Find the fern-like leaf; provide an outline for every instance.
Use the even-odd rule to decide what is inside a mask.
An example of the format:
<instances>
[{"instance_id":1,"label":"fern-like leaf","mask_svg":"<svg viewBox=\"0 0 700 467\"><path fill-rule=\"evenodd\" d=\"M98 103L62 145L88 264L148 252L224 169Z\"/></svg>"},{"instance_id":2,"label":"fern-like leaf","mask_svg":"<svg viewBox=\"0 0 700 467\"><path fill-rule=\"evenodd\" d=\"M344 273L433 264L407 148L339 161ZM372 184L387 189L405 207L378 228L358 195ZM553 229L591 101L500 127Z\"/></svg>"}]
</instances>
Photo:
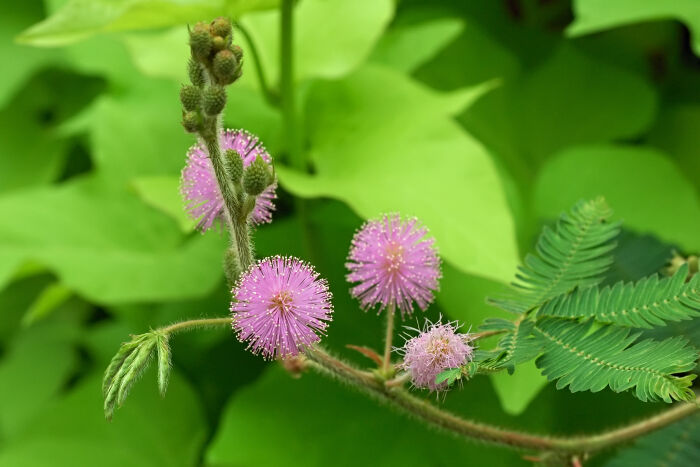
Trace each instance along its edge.
<instances>
[{"instance_id":1,"label":"fern-like leaf","mask_svg":"<svg viewBox=\"0 0 700 467\"><path fill-rule=\"evenodd\" d=\"M609 462L604 465L606 467L654 466L673 467L684 467L700 465L700 414L694 414L687 418L637 440L633 446L622 450Z\"/></svg>"},{"instance_id":2,"label":"fern-like leaf","mask_svg":"<svg viewBox=\"0 0 700 467\"><path fill-rule=\"evenodd\" d=\"M552 299L577 287L589 287L600 283L603 274L613 262L612 258L609 254L615 247L613 240L619 232L619 223L608 223L612 212L603 199L599 198L588 202L580 202L567 214L563 214L557 224L556 232L545 226L536 246L537 255L527 255L512 286L512 290L502 298L489 300L493 304L513 313L523 313L535 308Z\"/></svg>"},{"instance_id":3,"label":"fern-like leaf","mask_svg":"<svg viewBox=\"0 0 700 467\"><path fill-rule=\"evenodd\" d=\"M506 333L500 338L496 349L477 355L481 358L479 364L484 370L495 371L506 368L512 373L516 365L526 362L536 357L541 351L541 342L532 335L535 322L529 319L513 322L500 319L489 319L479 329L484 330L498 330L507 329Z\"/></svg>"},{"instance_id":4,"label":"fern-like leaf","mask_svg":"<svg viewBox=\"0 0 700 467\"><path fill-rule=\"evenodd\" d=\"M570 294L561 296L547 303L539 309L538 316L550 316L574 318L592 318L599 322L642 328L651 328L655 326L664 326L669 321L688 320L700 314L700 275L696 275L687 283L688 269L686 264L678 270L674 276L660 279L656 275L643 279L636 283L617 283L613 287L578 289Z\"/></svg>"},{"instance_id":5,"label":"fern-like leaf","mask_svg":"<svg viewBox=\"0 0 700 467\"><path fill-rule=\"evenodd\" d=\"M572 392L588 390L596 392L609 386L615 393L634 388L634 395L642 401L653 401L692 400L695 396L690 388L695 375L677 375L694 369L698 352L683 339L676 337L661 341L648 339L635 343L639 333L631 334L630 329L613 326L604 326L589 334L592 322L580 323L575 321L549 318L534 326L535 335L541 338L545 353L536 362L549 380L557 380L557 389L569 387Z\"/></svg>"}]
</instances>

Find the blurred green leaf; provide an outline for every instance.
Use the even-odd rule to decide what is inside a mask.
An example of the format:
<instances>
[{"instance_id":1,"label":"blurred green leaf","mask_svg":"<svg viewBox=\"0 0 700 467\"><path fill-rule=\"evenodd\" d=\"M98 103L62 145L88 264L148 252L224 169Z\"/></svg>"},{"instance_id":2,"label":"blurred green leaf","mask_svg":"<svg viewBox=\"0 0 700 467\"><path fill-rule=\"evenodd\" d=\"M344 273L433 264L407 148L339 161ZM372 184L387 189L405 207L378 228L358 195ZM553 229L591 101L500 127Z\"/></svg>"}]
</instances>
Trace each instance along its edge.
<instances>
[{"instance_id":1,"label":"blurred green leaf","mask_svg":"<svg viewBox=\"0 0 700 467\"><path fill-rule=\"evenodd\" d=\"M462 271L504 282L510 278L517 262L513 223L498 176L492 162L483 147L451 121L450 114L463 107L475 95L444 95L433 92L397 73L380 67L367 66L340 82L320 82L310 91L307 114L312 158L317 174L310 176L279 166L277 170L283 186L301 197L330 196L345 201L363 217L374 217L383 212L400 211L406 215L416 215L430 228L444 257Z\"/></svg>"},{"instance_id":2,"label":"blurred green leaf","mask_svg":"<svg viewBox=\"0 0 700 467\"><path fill-rule=\"evenodd\" d=\"M343 76L358 66L368 55L393 16L394 4L393 0L302 0L296 5L294 13L294 53L295 60L294 73L298 80L317 77L332 78ZM279 80L279 30L280 16L278 11L247 14L240 22L246 27L259 50L261 61L270 82L274 84Z\"/></svg>"},{"instance_id":3,"label":"blurred green leaf","mask_svg":"<svg viewBox=\"0 0 700 467\"><path fill-rule=\"evenodd\" d=\"M23 219L23 222L8 222L0 226L0 251L23 252L24 258L32 258L44 264L58 275L64 284L84 296L96 301L114 303L137 300L161 300L200 296L211 291L221 278L220 262L224 239L216 235L198 236L186 241L171 220L127 194L108 194L94 186L95 179L79 183L67 184L59 188L48 188L0 198L0 209L8 219Z\"/></svg>"},{"instance_id":4,"label":"blurred green leaf","mask_svg":"<svg viewBox=\"0 0 700 467\"><path fill-rule=\"evenodd\" d=\"M33 324L37 321L44 318L59 306L67 301L73 294L72 290L59 282L53 282L45 287L37 296L28 309L22 320L24 325L29 325Z\"/></svg>"},{"instance_id":5,"label":"blurred green leaf","mask_svg":"<svg viewBox=\"0 0 700 467\"><path fill-rule=\"evenodd\" d=\"M85 379L68 394L43 411L23 432L0 450L0 467L87 466L122 467L126 465L137 467L145 466L191 466L197 463L206 434L202 412L195 395L185 380L174 374L172 385L166 398L161 398L158 394L153 373L143 377L152 384L139 384L134 390L129 402L112 423L105 422L101 410L100 377L95 375Z\"/></svg>"},{"instance_id":6,"label":"blurred green leaf","mask_svg":"<svg viewBox=\"0 0 700 467\"><path fill-rule=\"evenodd\" d=\"M458 459L468 459L475 465L527 465L517 454L493 447L481 447L478 451L471 445L425 427L417 420L409 419L386 408L378 409L375 402L358 393L312 373L305 374L298 380L293 380L278 366L269 369L259 381L240 392L233 398L223 416L221 426L206 454L206 463L212 467L238 465L306 467L334 465L338 466L451 465ZM490 410L485 398L493 399L484 392L483 381L475 382L465 383L465 392L469 388L473 398L481 397L482 410ZM479 409L470 411L473 416Z\"/></svg>"},{"instance_id":7,"label":"blurred green leaf","mask_svg":"<svg viewBox=\"0 0 700 467\"><path fill-rule=\"evenodd\" d=\"M519 364L513 374L503 371L489 375L502 406L503 410L507 413L513 415L518 415L527 409L528 406L547 383L547 379L542 375L540 370L536 367L534 361L531 361Z\"/></svg>"},{"instance_id":8,"label":"blurred green leaf","mask_svg":"<svg viewBox=\"0 0 700 467\"><path fill-rule=\"evenodd\" d=\"M190 218L185 210L183 201L180 192L180 181L179 177L169 176L155 176L153 177L145 177L134 179L132 185L141 199L147 204L159 210L173 218L178 224L183 232L186 233L193 231L196 223Z\"/></svg>"},{"instance_id":9,"label":"blurred green leaf","mask_svg":"<svg viewBox=\"0 0 700 467\"><path fill-rule=\"evenodd\" d=\"M77 355L69 343L55 336L47 339L47 334L60 334L54 325L49 325L47 329L35 329L18 335L12 344L9 351L0 362L0 438L4 443L16 436L44 410L51 399L58 394L77 364Z\"/></svg>"},{"instance_id":10,"label":"blurred green leaf","mask_svg":"<svg viewBox=\"0 0 700 467\"><path fill-rule=\"evenodd\" d=\"M575 20L567 29L567 36L576 37L628 24L656 20L674 19L685 22L691 31L693 38L692 42L695 53L700 55L700 3L694 0L677 0L669 1L647 0L620 0L616 1L604 0L573 0Z\"/></svg>"},{"instance_id":11,"label":"blurred green leaf","mask_svg":"<svg viewBox=\"0 0 700 467\"><path fill-rule=\"evenodd\" d=\"M370 59L375 62L389 66L403 72L410 73L422 64L434 57L436 53L459 35L463 28L462 21L456 18L438 18L425 21L408 22L407 24L393 25L382 37L372 52Z\"/></svg>"},{"instance_id":12,"label":"blurred green leaf","mask_svg":"<svg viewBox=\"0 0 700 467\"><path fill-rule=\"evenodd\" d=\"M222 15L237 17L249 11L272 8L277 4L279 0L69 0L49 17L24 31L16 39L21 43L44 46L58 46L82 40L94 34L117 31L154 28L212 19L217 16Z\"/></svg>"},{"instance_id":13,"label":"blurred green leaf","mask_svg":"<svg viewBox=\"0 0 700 467\"><path fill-rule=\"evenodd\" d=\"M617 146L584 146L563 151L549 162L542 170L536 183L534 195L534 210L543 219L553 219L563 209L581 199L588 199L597 196L604 196L618 218L624 219L625 228L642 233L653 233L668 242L677 244L690 251L700 250L700 204L697 193L685 177L664 154L650 148Z\"/></svg>"}]
</instances>

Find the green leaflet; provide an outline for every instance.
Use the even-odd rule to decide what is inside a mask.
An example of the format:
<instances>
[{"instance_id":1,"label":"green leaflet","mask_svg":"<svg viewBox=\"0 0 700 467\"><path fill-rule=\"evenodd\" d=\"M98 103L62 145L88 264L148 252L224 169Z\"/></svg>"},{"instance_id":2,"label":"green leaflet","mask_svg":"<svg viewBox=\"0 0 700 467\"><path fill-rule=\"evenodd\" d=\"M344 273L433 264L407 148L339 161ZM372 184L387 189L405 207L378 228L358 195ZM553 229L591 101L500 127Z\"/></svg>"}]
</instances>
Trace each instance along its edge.
<instances>
[{"instance_id":1,"label":"green leaflet","mask_svg":"<svg viewBox=\"0 0 700 467\"><path fill-rule=\"evenodd\" d=\"M676 337L660 341L648 339L635 343L639 333L631 334L629 329L612 326L604 326L589 334L593 320L584 323L558 319L546 319L534 327L535 334L540 338L544 347L544 354L535 362L549 380L557 380L557 390L568 386L572 392L589 390L596 393L608 386L617 393L634 388L634 395L642 401L654 401L691 400L695 397L690 385L696 375L675 376L680 373L687 372L694 368L698 353L684 338Z\"/></svg>"},{"instance_id":2,"label":"green leaflet","mask_svg":"<svg viewBox=\"0 0 700 467\"><path fill-rule=\"evenodd\" d=\"M481 330L508 329L508 331L500 340L496 349L492 351L481 354L476 354L480 357L484 357L479 365L486 371L497 371L506 367L511 374L515 369L515 365L528 361L536 357L541 351L541 342L532 335L535 323L531 320L525 320L518 322L514 322L498 319L489 319L480 328Z\"/></svg>"},{"instance_id":3,"label":"green leaflet","mask_svg":"<svg viewBox=\"0 0 700 467\"><path fill-rule=\"evenodd\" d=\"M557 296L570 291L577 287L586 287L597 285L602 279L602 275L613 262L609 254L616 246L611 240L619 233L619 223L607 223L612 212L603 199L599 198L591 201L577 203L568 214L562 214L555 231L545 226L536 246L537 255L529 255L525 257L524 265L520 267L511 291L502 298L490 299L491 303L513 313L523 313L539 306Z\"/></svg>"},{"instance_id":4,"label":"green leaflet","mask_svg":"<svg viewBox=\"0 0 700 467\"><path fill-rule=\"evenodd\" d=\"M551 316L575 318L592 318L600 322L642 328L651 328L655 326L665 326L667 321L676 321L687 320L699 315L700 305L700 275L695 275L690 281L685 282L688 275L688 268L685 264L671 277L661 279L656 275L641 280L635 283L627 283L619 282L612 287L579 289L571 294L562 296L545 304L538 312L538 316Z\"/></svg>"}]
</instances>

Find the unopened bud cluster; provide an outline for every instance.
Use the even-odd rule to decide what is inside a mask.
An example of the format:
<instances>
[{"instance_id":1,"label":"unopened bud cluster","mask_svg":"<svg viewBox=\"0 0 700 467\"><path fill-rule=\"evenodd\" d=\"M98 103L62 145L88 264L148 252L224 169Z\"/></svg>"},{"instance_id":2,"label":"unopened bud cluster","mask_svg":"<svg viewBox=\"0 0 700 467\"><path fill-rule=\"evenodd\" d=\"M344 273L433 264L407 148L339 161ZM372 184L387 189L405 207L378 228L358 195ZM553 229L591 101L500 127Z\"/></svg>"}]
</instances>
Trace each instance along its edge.
<instances>
[{"instance_id":1,"label":"unopened bud cluster","mask_svg":"<svg viewBox=\"0 0 700 467\"><path fill-rule=\"evenodd\" d=\"M226 86L236 81L242 75L242 64L243 54L241 48L233 44L233 32L230 19L220 17L209 23L199 22L190 31L190 38L191 58L188 64L188 73L191 84L183 86L180 93L180 98L183 108L183 126L189 132L196 133L202 129L204 118L217 116L222 112L226 104Z\"/></svg>"}]
</instances>

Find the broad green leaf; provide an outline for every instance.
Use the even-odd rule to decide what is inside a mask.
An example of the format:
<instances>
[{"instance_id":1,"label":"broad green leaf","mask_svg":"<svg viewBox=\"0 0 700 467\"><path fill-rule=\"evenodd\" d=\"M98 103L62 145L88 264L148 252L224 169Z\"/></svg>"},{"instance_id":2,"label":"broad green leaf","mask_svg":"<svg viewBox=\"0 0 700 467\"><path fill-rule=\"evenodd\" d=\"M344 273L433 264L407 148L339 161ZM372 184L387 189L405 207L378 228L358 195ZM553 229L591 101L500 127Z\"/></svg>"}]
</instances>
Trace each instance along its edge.
<instances>
[{"instance_id":1,"label":"broad green leaf","mask_svg":"<svg viewBox=\"0 0 700 467\"><path fill-rule=\"evenodd\" d=\"M495 167L483 147L455 124L449 117L467 102L464 94L449 96L433 92L395 72L368 65L342 81L317 83L310 91L306 117L311 145L310 155L317 173L312 176L278 166L277 171L283 186L297 195L307 197L329 196L343 200L363 217L374 217L386 211L399 211L406 215L415 215L431 230L444 257L464 272L502 281L510 276L517 262L513 223Z\"/></svg>"},{"instance_id":2,"label":"broad green leaf","mask_svg":"<svg viewBox=\"0 0 700 467\"><path fill-rule=\"evenodd\" d=\"M513 415L518 415L524 412L546 384L547 380L536 367L533 361L518 364L514 373L510 374L505 371L494 373L489 376L500 401L501 406L506 413Z\"/></svg>"},{"instance_id":3,"label":"broad green leaf","mask_svg":"<svg viewBox=\"0 0 700 467\"><path fill-rule=\"evenodd\" d=\"M210 19L222 15L237 17L246 12L274 7L278 0L69 0L49 17L24 31L17 38L18 42L44 46L58 46L82 40L94 34L127 30L156 28Z\"/></svg>"},{"instance_id":4,"label":"broad green leaf","mask_svg":"<svg viewBox=\"0 0 700 467\"><path fill-rule=\"evenodd\" d=\"M253 385L237 393L232 399L223 415L219 429L205 456L206 464L215 467L237 465L308 467L333 465L342 466L374 465L452 465L456 459L468 459L476 465L527 465L518 456L505 450L484 446L477 450L471 444L457 442L451 437L426 427L416 420L379 406L364 395L312 373L304 374L298 381L291 378L277 365L270 369ZM489 387L476 378L465 383L463 392L451 394L465 401L460 410L471 418L489 412L493 417L493 395L485 391ZM362 440L361 450L357 445Z\"/></svg>"},{"instance_id":5,"label":"broad green leaf","mask_svg":"<svg viewBox=\"0 0 700 467\"><path fill-rule=\"evenodd\" d=\"M700 30L700 4L694 0L677 0L669 1L647 0L574 0L574 11L575 21L567 28L567 35L575 37L625 25L654 20L678 20L684 22L691 29L693 47L696 54L700 54Z\"/></svg>"},{"instance_id":6,"label":"broad green leaf","mask_svg":"<svg viewBox=\"0 0 700 467\"><path fill-rule=\"evenodd\" d=\"M534 196L534 210L540 218L552 218L563 209L581 199L599 196L604 196L609 205L613 207L618 218L624 219L625 228L642 233L653 233L660 238L690 251L700 250L700 204L697 193L687 179L664 154L649 148L604 145L575 147L562 152L544 166L535 185Z\"/></svg>"},{"instance_id":7,"label":"broad green leaf","mask_svg":"<svg viewBox=\"0 0 700 467\"><path fill-rule=\"evenodd\" d=\"M171 220L127 194L107 194L94 185L95 180L86 180L82 183L66 184L58 188L48 188L0 198L0 208L8 219L24 219L23 222L8 222L0 226L0 252L22 252L25 258L32 258L56 273L64 284L81 295L98 302L116 303L125 301L170 299L201 296L211 291L221 278L220 262L224 238L215 234L183 239L179 230Z\"/></svg>"},{"instance_id":8,"label":"broad green leaf","mask_svg":"<svg viewBox=\"0 0 700 467\"><path fill-rule=\"evenodd\" d=\"M30 325L35 323L35 322L44 318L62 304L66 302L73 294L72 290L59 282L53 282L45 287L37 296L26 312L23 318L23 325Z\"/></svg>"},{"instance_id":9,"label":"broad green leaf","mask_svg":"<svg viewBox=\"0 0 700 467\"><path fill-rule=\"evenodd\" d=\"M372 52L370 57L371 61L383 64L404 72L409 73L413 71L422 64L431 59L444 47L457 37L463 29L463 22L457 18L436 18L425 21L410 22L405 20L400 25L393 25L382 37Z\"/></svg>"},{"instance_id":10,"label":"broad green leaf","mask_svg":"<svg viewBox=\"0 0 700 467\"><path fill-rule=\"evenodd\" d=\"M60 330L52 323L42 329L34 328L27 332L18 335L0 362L0 436L3 440L3 444L17 435L45 409L50 400L58 394L74 370L78 362L77 354L69 343L54 336L47 338L53 333L61 334Z\"/></svg>"},{"instance_id":11,"label":"broad green leaf","mask_svg":"<svg viewBox=\"0 0 700 467\"><path fill-rule=\"evenodd\" d=\"M317 77L332 78L343 76L357 67L368 55L393 16L394 4L393 0L302 0L296 4L294 12L294 55L295 59L294 72L298 80ZM248 30L259 51L261 60L269 81L273 84L279 80L279 45L280 15L279 11L249 13L240 21Z\"/></svg>"},{"instance_id":12,"label":"broad green leaf","mask_svg":"<svg viewBox=\"0 0 700 467\"><path fill-rule=\"evenodd\" d=\"M700 157L698 156L696 135L700 133L700 105L686 104L679 104L663 108L654 126L649 133L648 140L650 144L659 148L673 157L684 172L689 175L690 181L695 183L696 189L700 190L700 177L696 174L700 174Z\"/></svg>"},{"instance_id":13,"label":"broad green leaf","mask_svg":"<svg viewBox=\"0 0 700 467\"><path fill-rule=\"evenodd\" d=\"M183 378L174 375L172 385L165 399L158 395L154 374L148 374L144 377L152 383L138 385L127 404L112 423L105 422L101 410L100 379L98 374L83 380L65 396L44 410L22 433L3 446L0 452L0 467L87 466L122 467L126 465L135 466L191 466L197 464L207 429L196 395Z\"/></svg>"},{"instance_id":14,"label":"broad green leaf","mask_svg":"<svg viewBox=\"0 0 700 467\"><path fill-rule=\"evenodd\" d=\"M172 217L178 224L183 232L187 233L194 230L195 222L189 217L184 208L183 200L180 191L180 181L179 177L169 176L156 176L152 177L145 177L134 179L132 185L141 199L147 204L159 210Z\"/></svg>"},{"instance_id":15,"label":"broad green leaf","mask_svg":"<svg viewBox=\"0 0 700 467\"><path fill-rule=\"evenodd\" d=\"M169 78L179 83L187 83L188 79L186 63L189 52L187 27L179 26L170 29L127 34L122 37L137 69L147 76L162 78Z\"/></svg>"}]
</instances>

